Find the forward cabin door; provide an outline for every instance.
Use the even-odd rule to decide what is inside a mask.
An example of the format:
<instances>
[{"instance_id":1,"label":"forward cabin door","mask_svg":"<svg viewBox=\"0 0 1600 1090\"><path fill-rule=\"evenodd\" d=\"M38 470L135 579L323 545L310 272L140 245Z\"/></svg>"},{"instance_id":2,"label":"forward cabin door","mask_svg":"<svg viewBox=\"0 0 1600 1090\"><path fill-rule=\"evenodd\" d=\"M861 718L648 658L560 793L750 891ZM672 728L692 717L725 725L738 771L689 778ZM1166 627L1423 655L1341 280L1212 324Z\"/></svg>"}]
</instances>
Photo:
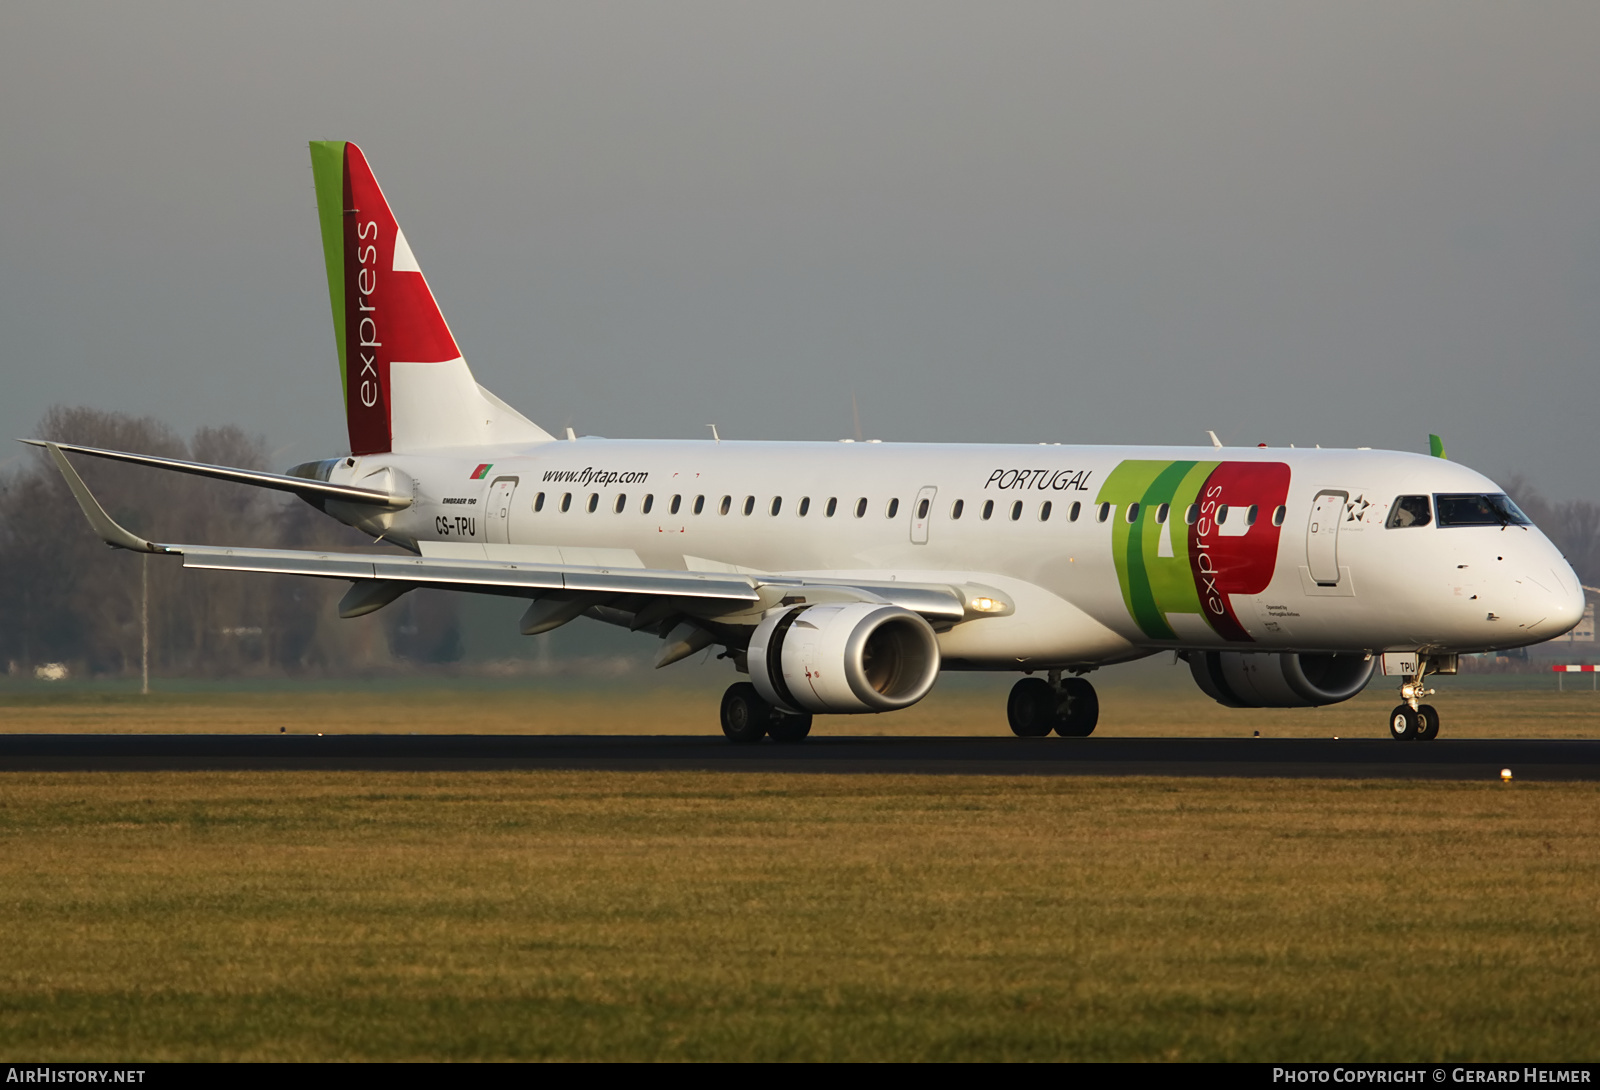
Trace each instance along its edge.
<instances>
[{"instance_id":1,"label":"forward cabin door","mask_svg":"<svg viewBox=\"0 0 1600 1090\"><path fill-rule=\"evenodd\" d=\"M484 515L487 543L510 544L509 519L513 496L518 483L518 477L503 477L495 480L490 486Z\"/></svg>"},{"instance_id":2,"label":"forward cabin door","mask_svg":"<svg viewBox=\"0 0 1600 1090\"><path fill-rule=\"evenodd\" d=\"M911 542L915 544L927 544L929 525L933 511L934 498L937 492L936 486L925 486L919 490L912 506Z\"/></svg>"},{"instance_id":3,"label":"forward cabin door","mask_svg":"<svg viewBox=\"0 0 1600 1090\"><path fill-rule=\"evenodd\" d=\"M1339 527L1344 517L1348 495L1345 491L1324 490L1318 493L1314 500L1307 528L1307 554L1309 571L1314 582L1326 586L1337 586L1340 576L1337 552L1337 538Z\"/></svg>"}]
</instances>

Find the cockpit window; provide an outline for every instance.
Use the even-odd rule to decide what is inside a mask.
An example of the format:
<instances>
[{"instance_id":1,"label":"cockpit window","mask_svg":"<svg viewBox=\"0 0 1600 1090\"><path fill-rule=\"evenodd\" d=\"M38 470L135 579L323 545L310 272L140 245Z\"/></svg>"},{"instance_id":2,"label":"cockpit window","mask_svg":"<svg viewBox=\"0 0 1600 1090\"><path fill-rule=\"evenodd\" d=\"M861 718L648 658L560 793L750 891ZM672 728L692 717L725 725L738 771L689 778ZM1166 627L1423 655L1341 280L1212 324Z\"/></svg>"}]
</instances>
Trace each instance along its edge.
<instances>
[{"instance_id":1,"label":"cockpit window","mask_svg":"<svg viewBox=\"0 0 1600 1090\"><path fill-rule=\"evenodd\" d=\"M1433 519L1429 498L1425 495L1397 496L1386 524L1387 528L1419 527L1429 525Z\"/></svg>"},{"instance_id":2,"label":"cockpit window","mask_svg":"<svg viewBox=\"0 0 1600 1090\"><path fill-rule=\"evenodd\" d=\"M1531 521L1506 494L1435 494L1439 527L1464 526L1490 526L1531 525Z\"/></svg>"}]
</instances>

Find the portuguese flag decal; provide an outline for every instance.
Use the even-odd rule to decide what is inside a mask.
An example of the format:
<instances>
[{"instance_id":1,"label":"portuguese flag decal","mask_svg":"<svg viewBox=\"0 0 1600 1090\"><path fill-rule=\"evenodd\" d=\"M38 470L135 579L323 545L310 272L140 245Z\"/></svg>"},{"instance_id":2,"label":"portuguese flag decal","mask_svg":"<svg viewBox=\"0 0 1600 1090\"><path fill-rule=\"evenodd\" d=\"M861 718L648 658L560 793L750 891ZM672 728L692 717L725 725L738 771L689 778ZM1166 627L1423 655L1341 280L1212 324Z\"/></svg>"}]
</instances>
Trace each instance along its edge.
<instances>
[{"instance_id":1,"label":"portuguese flag decal","mask_svg":"<svg viewBox=\"0 0 1600 1090\"><path fill-rule=\"evenodd\" d=\"M477 466L470 476L470 480L478 480L485 479L492 467L493 463L485 463Z\"/></svg>"}]
</instances>

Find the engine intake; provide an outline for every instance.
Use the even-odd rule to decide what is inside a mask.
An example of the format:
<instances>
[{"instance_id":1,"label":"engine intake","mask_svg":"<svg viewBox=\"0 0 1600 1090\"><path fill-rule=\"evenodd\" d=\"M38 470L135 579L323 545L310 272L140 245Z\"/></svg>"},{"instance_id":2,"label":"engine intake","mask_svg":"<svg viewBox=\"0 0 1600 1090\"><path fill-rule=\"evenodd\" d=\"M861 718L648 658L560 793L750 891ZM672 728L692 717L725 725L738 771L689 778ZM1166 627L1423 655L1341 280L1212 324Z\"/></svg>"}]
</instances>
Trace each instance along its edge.
<instances>
[{"instance_id":1,"label":"engine intake","mask_svg":"<svg viewBox=\"0 0 1600 1090\"><path fill-rule=\"evenodd\" d=\"M940 669L940 655L934 631L919 614L898 606L869 603L844 603L798 607L766 617L754 632L747 651L751 680L763 699L794 712L839 713L883 712L906 707L923 698L931 690Z\"/></svg>"},{"instance_id":2,"label":"engine intake","mask_svg":"<svg viewBox=\"0 0 1600 1090\"><path fill-rule=\"evenodd\" d=\"M1188 652L1188 660L1195 682L1206 694L1225 706L1241 708L1321 706L1346 701L1361 692L1371 679L1378 660L1359 653L1327 654L1224 652Z\"/></svg>"}]
</instances>

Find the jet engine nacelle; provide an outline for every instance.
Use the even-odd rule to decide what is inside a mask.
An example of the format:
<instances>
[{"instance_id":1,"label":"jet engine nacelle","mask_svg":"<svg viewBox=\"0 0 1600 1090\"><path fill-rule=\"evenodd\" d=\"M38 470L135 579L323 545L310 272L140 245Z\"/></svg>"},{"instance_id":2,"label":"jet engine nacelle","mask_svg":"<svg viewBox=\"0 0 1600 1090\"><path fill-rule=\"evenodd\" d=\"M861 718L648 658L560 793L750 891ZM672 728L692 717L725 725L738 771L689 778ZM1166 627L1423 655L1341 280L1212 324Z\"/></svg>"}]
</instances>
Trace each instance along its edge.
<instances>
[{"instance_id":1,"label":"jet engine nacelle","mask_svg":"<svg viewBox=\"0 0 1600 1090\"><path fill-rule=\"evenodd\" d=\"M765 700L794 712L839 713L884 712L909 706L924 697L934 685L940 666L940 655L934 631L920 615L902 607L875 603L842 603L796 607L764 618L749 642L747 661L753 685Z\"/></svg>"},{"instance_id":2,"label":"jet engine nacelle","mask_svg":"<svg viewBox=\"0 0 1600 1090\"><path fill-rule=\"evenodd\" d=\"M1187 656L1194 680L1205 693L1225 706L1242 708L1265 707L1307 707L1327 705L1350 699L1364 689L1375 671L1377 657L1360 654L1322 654L1219 652L1190 652Z\"/></svg>"}]
</instances>

